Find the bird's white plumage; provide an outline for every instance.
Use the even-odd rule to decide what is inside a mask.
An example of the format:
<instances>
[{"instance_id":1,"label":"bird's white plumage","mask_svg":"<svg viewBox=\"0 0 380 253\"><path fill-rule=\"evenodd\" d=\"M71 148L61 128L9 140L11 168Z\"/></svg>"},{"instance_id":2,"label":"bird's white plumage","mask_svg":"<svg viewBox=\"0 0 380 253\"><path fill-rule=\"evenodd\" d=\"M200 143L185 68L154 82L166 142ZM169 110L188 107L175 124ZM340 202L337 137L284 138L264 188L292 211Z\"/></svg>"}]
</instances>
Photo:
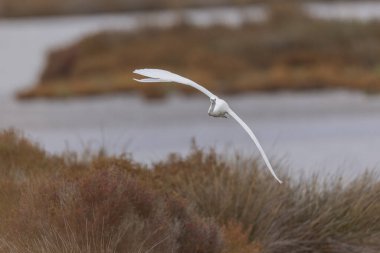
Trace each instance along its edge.
<instances>
[{"instance_id":1,"label":"bird's white plumage","mask_svg":"<svg viewBox=\"0 0 380 253\"><path fill-rule=\"evenodd\" d=\"M282 181L278 178L273 169L262 147L257 138L252 131L248 126L233 110L229 108L228 113L231 116L239 123L248 134L254 142L263 158L264 161L271 173L279 183L282 183Z\"/></svg>"},{"instance_id":2,"label":"bird's white plumage","mask_svg":"<svg viewBox=\"0 0 380 253\"><path fill-rule=\"evenodd\" d=\"M200 91L206 95L211 98L216 97L215 95L202 86L198 84L193 81L181 76L165 70L157 69L138 69L133 72L133 73L142 75L150 78L145 79L133 79L140 82L175 82L191 86Z\"/></svg>"},{"instance_id":3,"label":"bird's white plumage","mask_svg":"<svg viewBox=\"0 0 380 253\"><path fill-rule=\"evenodd\" d=\"M216 117L225 117L225 114L232 116L243 128L248 134L251 138L257 147L264 160L264 161L271 173L278 182L283 183L276 175L264 151L257 138L252 131L248 126L228 105L224 100L220 99L212 93L202 86L198 84L193 81L179 75L170 72L165 70L157 69L138 69L132 73L139 74L150 78L142 79L135 79L136 81L143 82L174 82L183 84L191 86L197 89L209 97L211 100L212 105L209 110L209 115Z\"/></svg>"}]
</instances>

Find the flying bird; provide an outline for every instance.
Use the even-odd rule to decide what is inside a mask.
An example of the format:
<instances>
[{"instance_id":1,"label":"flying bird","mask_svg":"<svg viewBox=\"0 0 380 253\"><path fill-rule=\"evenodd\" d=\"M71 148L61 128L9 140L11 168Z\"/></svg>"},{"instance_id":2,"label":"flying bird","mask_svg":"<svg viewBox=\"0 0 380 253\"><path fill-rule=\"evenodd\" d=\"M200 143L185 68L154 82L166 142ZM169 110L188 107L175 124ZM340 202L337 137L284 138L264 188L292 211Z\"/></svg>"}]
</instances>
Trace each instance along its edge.
<instances>
[{"instance_id":1,"label":"flying bird","mask_svg":"<svg viewBox=\"0 0 380 253\"><path fill-rule=\"evenodd\" d=\"M229 106L223 99L221 99L202 86L193 81L181 76L165 70L157 69L138 69L132 72L149 78L141 79L133 79L139 82L147 83L164 82L174 82L190 86L200 91L210 98L211 105L208 111L209 116L218 117L222 117L226 118L229 116L233 117L244 129L248 134L254 142L263 158L264 161L271 173L278 182L283 183L276 175L264 151L257 138L252 131L248 126Z\"/></svg>"}]
</instances>

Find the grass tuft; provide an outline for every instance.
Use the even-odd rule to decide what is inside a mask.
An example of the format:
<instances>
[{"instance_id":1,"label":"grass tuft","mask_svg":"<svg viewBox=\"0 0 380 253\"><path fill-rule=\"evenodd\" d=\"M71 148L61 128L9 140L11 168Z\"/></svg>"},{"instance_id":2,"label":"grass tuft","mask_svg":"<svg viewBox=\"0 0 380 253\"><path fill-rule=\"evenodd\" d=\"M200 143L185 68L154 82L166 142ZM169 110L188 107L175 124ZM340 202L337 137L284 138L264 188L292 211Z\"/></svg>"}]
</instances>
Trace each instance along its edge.
<instances>
[{"instance_id":1,"label":"grass tuft","mask_svg":"<svg viewBox=\"0 0 380 253\"><path fill-rule=\"evenodd\" d=\"M309 180L297 180L287 177L285 173L280 173L286 183L279 185L266 170L257 165L256 161L238 158L227 160L213 150L205 151L194 146L189 154L183 157L174 154L149 168L126 157L114 157L100 154L81 160L80 155L66 154L55 156L48 154L12 129L0 133L0 139L3 146L0 150L1 177L0 210L0 252L158 252L238 253L247 252L324 252L328 253L349 252L378 252L380 248L380 183L377 175L369 172L350 182L343 183L339 178L326 180L315 177ZM15 177L13 171L17 171L22 164L23 177ZM29 160L25 164L24 157Z\"/></svg>"}]
</instances>

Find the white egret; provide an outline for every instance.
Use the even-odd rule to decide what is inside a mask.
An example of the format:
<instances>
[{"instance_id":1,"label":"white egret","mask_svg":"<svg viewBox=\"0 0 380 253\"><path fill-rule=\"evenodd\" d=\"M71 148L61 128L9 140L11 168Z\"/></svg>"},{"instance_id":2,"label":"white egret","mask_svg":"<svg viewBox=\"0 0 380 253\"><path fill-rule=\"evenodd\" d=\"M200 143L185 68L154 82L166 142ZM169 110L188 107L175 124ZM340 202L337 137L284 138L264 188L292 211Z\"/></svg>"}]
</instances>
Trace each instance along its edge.
<instances>
[{"instance_id":1,"label":"white egret","mask_svg":"<svg viewBox=\"0 0 380 253\"><path fill-rule=\"evenodd\" d=\"M142 79L133 79L139 82L144 82L148 83L152 82L174 82L184 84L195 88L200 91L206 95L210 98L211 105L208 111L208 115L215 117L223 117L227 118L230 114L244 129L248 134L256 145L266 164L271 173L279 183L283 183L276 175L264 151L257 138L252 131L247 125L229 106L223 99L221 99L202 86L186 78L168 71L159 69L138 69L132 72L149 78Z\"/></svg>"}]
</instances>

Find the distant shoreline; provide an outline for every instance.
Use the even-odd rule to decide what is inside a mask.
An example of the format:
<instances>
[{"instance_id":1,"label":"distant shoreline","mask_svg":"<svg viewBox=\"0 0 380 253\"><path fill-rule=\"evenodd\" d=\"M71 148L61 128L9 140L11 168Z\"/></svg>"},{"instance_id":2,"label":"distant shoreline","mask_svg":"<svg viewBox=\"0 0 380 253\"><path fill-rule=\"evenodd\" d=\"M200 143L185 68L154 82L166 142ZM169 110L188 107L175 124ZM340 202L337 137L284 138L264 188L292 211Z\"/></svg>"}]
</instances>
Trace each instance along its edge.
<instances>
[{"instance_id":1,"label":"distant shoreline","mask_svg":"<svg viewBox=\"0 0 380 253\"><path fill-rule=\"evenodd\" d=\"M366 24L358 22L316 21L305 18L304 21L292 21L287 25L278 20L258 24L244 25L239 28L231 28L216 26L205 28L196 28L185 24L162 30L146 29L132 32L126 31L109 31L91 35L72 45L51 52L39 81L33 86L18 92L17 97L21 99L47 98L54 99L120 93L138 92L148 99L161 99L174 90L187 95L195 94L194 90L187 87L167 85L159 86L143 86L134 81L132 71L137 68L151 67L166 69L192 79L219 94L229 95L253 92L301 91L308 90L338 89L357 90L367 93L380 93L380 75L379 68L380 50L375 50L380 40L380 22L374 22ZM367 42L359 51L355 46L358 39Z\"/></svg>"}]
</instances>

